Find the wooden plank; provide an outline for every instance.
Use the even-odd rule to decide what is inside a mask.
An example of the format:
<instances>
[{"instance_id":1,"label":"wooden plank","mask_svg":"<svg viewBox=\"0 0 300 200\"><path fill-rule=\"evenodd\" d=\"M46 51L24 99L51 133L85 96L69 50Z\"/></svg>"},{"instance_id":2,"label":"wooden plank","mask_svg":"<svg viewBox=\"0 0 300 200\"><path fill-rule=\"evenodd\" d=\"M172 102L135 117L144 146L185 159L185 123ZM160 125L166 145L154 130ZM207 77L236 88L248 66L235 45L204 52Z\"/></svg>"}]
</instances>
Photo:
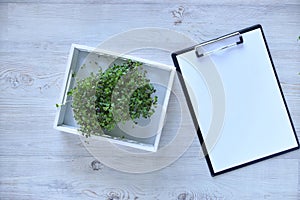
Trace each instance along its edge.
<instances>
[{"instance_id":1,"label":"wooden plank","mask_svg":"<svg viewBox=\"0 0 300 200\"><path fill-rule=\"evenodd\" d=\"M53 198L71 198L75 199L92 198L108 199L113 197L121 199L201 199L209 198L222 199L250 199L254 197L258 199L297 199L298 179L294 174L294 170L298 170L298 161L293 159L289 160L269 160L214 178L210 177L204 160L183 157L173 164L162 170L146 174L129 174L116 171L98 163L99 166L94 171L91 163L95 160L91 157L62 158L42 156L29 156L25 157L21 156L13 157L1 156L2 163L1 170L11 171L9 175L1 172L1 185L0 190L2 199L8 199L10 197L30 199L31 198L44 199L50 196ZM22 169L23 170L12 171L11 166ZM276 170L269 170L275 168L272 166L276 166Z\"/></svg>"},{"instance_id":2,"label":"wooden plank","mask_svg":"<svg viewBox=\"0 0 300 200\"><path fill-rule=\"evenodd\" d=\"M66 1L58 0L25 0L26 1L18 0L4 0L1 2L6 3L36 3L57 4L121 4L123 5L136 3L139 4L159 4L163 5L164 4L176 3L181 4L193 4L214 5L222 5L226 4L233 5L250 5L248 6L255 5L282 5L282 1L278 0L274 0L270 2L270 0L262 0L258 2L259 1L253 0L244 1L242 0L216 0L212 2L208 0L203 0L200 2L196 0L174 0L176 1L168 0L161 1L157 0L130 0L126 1L110 0L64 0ZM296 0L285 0L284 4L286 5L293 4L297 5L300 3Z\"/></svg>"}]
</instances>

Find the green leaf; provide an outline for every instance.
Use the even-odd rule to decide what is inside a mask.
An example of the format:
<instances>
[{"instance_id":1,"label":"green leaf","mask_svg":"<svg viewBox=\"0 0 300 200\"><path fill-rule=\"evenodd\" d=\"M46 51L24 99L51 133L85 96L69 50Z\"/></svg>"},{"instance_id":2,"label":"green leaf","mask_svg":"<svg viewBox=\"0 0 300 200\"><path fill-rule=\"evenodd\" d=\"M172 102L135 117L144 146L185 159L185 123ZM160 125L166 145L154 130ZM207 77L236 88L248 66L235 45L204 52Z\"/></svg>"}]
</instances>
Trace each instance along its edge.
<instances>
[{"instance_id":1,"label":"green leaf","mask_svg":"<svg viewBox=\"0 0 300 200\"><path fill-rule=\"evenodd\" d=\"M73 94L73 91L71 90L67 92L67 95L70 96Z\"/></svg>"},{"instance_id":2,"label":"green leaf","mask_svg":"<svg viewBox=\"0 0 300 200\"><path fill-rule=\"evenodd\" d=\"M152 94L156 91L154 87L146 76L146 71L142 69L142 63L128 60L122 64L114 64L108 67L106 71L99 70L98 74L91 74L90 76L78 81L75 89L74 87L68 95L73 95L73 101L72 106L74 113L74 117L80 126L80 130L87 138L91 135L99 135L99 130L105 130L110 131L114 129L119 122L125 123L127 121L131 119L136 123L137 123L136 119L143 117L148 118L152 116L154 112L153 108L157 106L157 96L151 98ZM113 91L117 98L116 102L112 102ZM123 108L129 108L129 113ZM136 89L137 86L140 87Z\"/></svg>"}]
</instances>

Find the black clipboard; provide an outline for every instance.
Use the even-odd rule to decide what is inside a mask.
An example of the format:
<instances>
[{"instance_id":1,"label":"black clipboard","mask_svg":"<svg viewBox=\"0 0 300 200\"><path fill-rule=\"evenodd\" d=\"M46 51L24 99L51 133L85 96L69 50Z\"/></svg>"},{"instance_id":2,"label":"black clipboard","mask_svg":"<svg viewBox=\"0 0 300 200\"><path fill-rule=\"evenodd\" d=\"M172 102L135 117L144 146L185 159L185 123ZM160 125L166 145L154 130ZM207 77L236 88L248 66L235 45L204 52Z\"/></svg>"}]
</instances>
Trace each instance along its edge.
<instances>
[{"instance_id":1,"label":"black clipboard","mask_svg":"<svg viewBox=\"0 0 300 200\"><path fill-rule=\"evenodd\" d=\"M279 81L261 25L255 25L197 45L172 53L172 58L196 129L211 175L214 176L240 168L299 148L299 142Z\"/></svg>"}]
</instances>

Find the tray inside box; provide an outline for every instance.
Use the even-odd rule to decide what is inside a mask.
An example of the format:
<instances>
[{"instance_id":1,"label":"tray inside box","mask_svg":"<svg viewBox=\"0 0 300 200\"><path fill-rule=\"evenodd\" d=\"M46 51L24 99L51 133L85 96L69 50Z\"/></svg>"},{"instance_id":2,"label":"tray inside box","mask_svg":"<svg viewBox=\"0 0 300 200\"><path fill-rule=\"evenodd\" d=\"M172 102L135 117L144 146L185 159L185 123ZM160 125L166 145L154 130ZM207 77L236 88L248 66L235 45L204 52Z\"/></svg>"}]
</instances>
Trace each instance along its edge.
<instances>
[{"instance_id":1,"label":"tray inside box","mask_svg":"<svg viewBox=\"0 0 300 200\"><path fill-rule=\"evenodd\" d=\"M130 121L124 124L120 123L111 132L104 131L104 137L119 141L127 146L126 143L134 143L143 146L153 147L153 151L157 150L158 143L164 122L168 102L175 72L172 67L158 64L156 63L148 63L147 61L130 57L119 57L106 52L100 51L93 52L91 49L77 48L75 46L70 64L69 74L76 74L76 76L69 76L69 78L66 82L63 100L65 96L64 104L60 109L59 116L57 122L57 127L61 127L63 131L79 134L77 130L78 126L73 116L71 97L65 94L76 85L76 80L89 76L92 72L96 74L100 66L104 72L111 64L122 64L129 58L133 60L143 62L143 67L147 72L147 77L156 89L155 95L158 96L158 105L153 116L149 119L142 118L138 119L138 126L133 126L133 122ZM142 136L138 135L143 132Z\"/></svg>"}]
</instances>

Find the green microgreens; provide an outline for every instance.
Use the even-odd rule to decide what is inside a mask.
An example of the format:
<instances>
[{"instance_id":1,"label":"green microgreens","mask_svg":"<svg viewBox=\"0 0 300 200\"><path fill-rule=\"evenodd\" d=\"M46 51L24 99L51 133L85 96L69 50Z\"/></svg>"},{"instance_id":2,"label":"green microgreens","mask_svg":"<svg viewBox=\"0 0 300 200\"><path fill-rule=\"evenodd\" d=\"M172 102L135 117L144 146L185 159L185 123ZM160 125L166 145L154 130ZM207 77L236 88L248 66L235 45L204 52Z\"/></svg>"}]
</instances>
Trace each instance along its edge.
<instances>
[{"instance_id":1,"label":"green microgreens","mask_svg":"<svg viewBox=\"0 0 300 200\"><path fill-rule=\"evenodd\" d=\"M73 97L73 101L72 105L75 119L80 126L79 130L87 137L91 135L101 135L101 130L112 131L116 126L120 122L124 123L129 120L133 120L134 122L141 117L148 118L152 116L155 111L154 109L157 105L158 97L156 96L152 97L156 91L154 87L146 77L146 71L142 69L142 63L129 60L126 63L120 64L115 64L111 66L105 71L100 70L96 75L92 73L89 77L82 79L77 82L77 86L68 92L68 95Z\"/></svg>"}]
</instances>

